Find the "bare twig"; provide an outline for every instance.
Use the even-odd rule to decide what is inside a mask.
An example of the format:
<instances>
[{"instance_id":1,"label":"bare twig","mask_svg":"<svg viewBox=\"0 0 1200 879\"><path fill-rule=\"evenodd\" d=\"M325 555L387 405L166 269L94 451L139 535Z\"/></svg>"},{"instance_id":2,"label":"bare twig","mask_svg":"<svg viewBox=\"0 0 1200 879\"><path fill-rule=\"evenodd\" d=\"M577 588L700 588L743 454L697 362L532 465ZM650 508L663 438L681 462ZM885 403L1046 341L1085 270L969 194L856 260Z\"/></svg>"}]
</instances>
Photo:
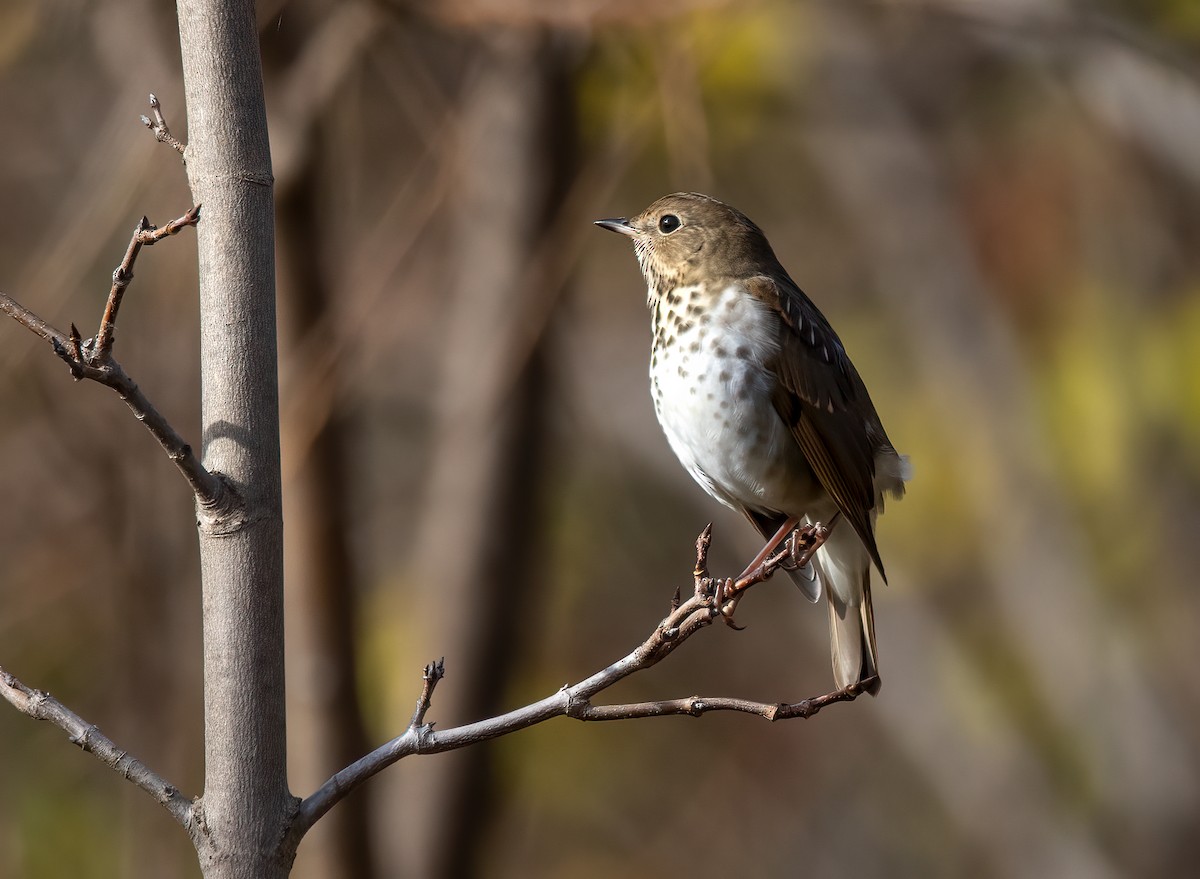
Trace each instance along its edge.
<instances>
[{"instance_id":1,"label":"bare twig","mask_svg":"<svg viewBox=\"0 0 1200 879\"><path fill-rule=\"evenodd\" d=\"M807 563L829 534L829 528L819 525L802 526L797 537L736 581L711 577L706 566L712 528L710 523L697 538L693 595L681 603L673 601L671 611L642 644L623 658L573 686L565 686L551 696L499 716L442 731L424 723L433 689L443 672L442 661L425 666L422 691L412 721L404 733L340 771L301 803L289 833L289 843L296 845L312 825L347 794L391 764L406 756L454 750L521 730L561 715L585 722L676 715L698 716L713 711L737 711L775 720L811 717L828 705L855 700L873 682L869 679L835 692L793 703L765 703L730 697L693 697L661 701L600 706L591 704L592 698L621 680L660 661L700 629L725 616L727 607L753 586L770 578L777 570Z\"/></svg>"},{"instance_id":2,"label":"bare twig","mask_svg":"<svg viewBox=\"0 0 1200 879\"><path fill-rule=\"evenodd\" d=\"M151 130L158 141L169 145L182 155L185 151L185 145L172 135L161 111L161 104L155 95L151 92L149 99L153 120L145 115L140 115L140 120L147 128Z\"/></svg>"},{"instance_id":3,"label":"bare twig","mask_svg":"<svg viewBox=\"0 0 1200 879\"><path fill-rule=\"evenodd\" d=\"M192 801L137 758L122 750L93 724L84 720L46 692L29 688L8 672L0 668L0 695L21 712L36 719L47 721L65 731L71 741L147 793L161 805L187 830L191 833L192 815Z\"/></svg>"},{"instance_id":4,"label":"bare twig","mask_svg":"<svg viewBox=\"0 0 1200 879\"><path fill-rule=\"evenodd\" d=\"M737 698L693 696L681 699L598 706L587 704L577 708L570 716L582 721L604 721L666 716L686 715L696 717L712 711L731 711L753 714L771 721L786 719L811 717L828 705L838 702L852 701L868 689L878 678L873 676L838 691L792 703L767 703Z\"/></svg>"},{"instance_id":5,"label":"bare twig","mask_svg":"<svg viewBox=\"0 0 1200 879\"><path fill-rule=\"evenodd\" d=\"M0 292L0 311L7 314L40 337L53 345L57 344L61 345L65 341L70 348L64 346L64 350L75 351L74 340L79 336L73 324L71 338L64 337L62 333L6 295Z\"/></svg>"},{"instance_id":6,"label":"bare twig","mask_svg":"<svg viewBox=\"0 0 1200 879\"><path fill-rule=\"evenodd\" d=\"M154 227L145 216L141 218L131 238L125 255L120 265L114 270L112 286L95 340L95 352L101 359L111 353L114 338L116 318L124 293L133 277L133 266L142 246L151 246L166 237L177 233L180 229L195 225L199 220L201 205L196 205L181 217L169 223L161 229Z\"/></svg>"},{"instance_id":7,"label":"bare twig","mask_svg":"<svg viewBox=\"0 0 1200 879\"><path fill-rule=\"evenodd\" d=\"M112 388L151 433L188 482L207 516L219 522L230 518L238 502L235 492L220 476L207 470L191 448L158 411L112 355L116 319L123 294L132 278L134 263L141 246L150 246L188 226L194 226L199 220L200 205L197 205L180 217L160 229L153 226L144 217L135 230L120 266L114 271L112 285L97 335L94 339L83 340L75 325L65 334L5 294L0 292L0 312L5 313L49 343L54 351L67 365L76 380L89 379Z\"/></svg>"},{"instance_id":8,"label":"bare twig","mask_svg":"<svg viewBox=\"0 0 1200 879\"><path fill-rule=\"evenodd\" d=\"M424 718L431 705L432 695L437 684L444 675L444 656L435 662L427 664L423 673L423 687L408 729L420 729L424 724Z\"/></svg>"}]
</instances>

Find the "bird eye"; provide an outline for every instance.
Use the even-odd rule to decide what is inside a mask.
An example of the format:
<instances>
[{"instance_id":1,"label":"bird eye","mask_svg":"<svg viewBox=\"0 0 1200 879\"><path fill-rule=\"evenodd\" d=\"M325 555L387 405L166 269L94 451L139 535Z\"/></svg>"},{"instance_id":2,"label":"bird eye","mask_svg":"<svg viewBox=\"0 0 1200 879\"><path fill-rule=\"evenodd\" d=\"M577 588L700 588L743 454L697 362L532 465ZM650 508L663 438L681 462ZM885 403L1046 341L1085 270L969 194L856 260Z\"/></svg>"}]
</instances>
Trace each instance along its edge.
<instances>
[{"instance_id":1,"label":"bird eye","mask_svg":"<svg viewBox=\"0 0 1200 879\"><path fill-rule=\"evenodd\" d=\"M661 217L658 224L659 231L665 234L669 234L677 229L682 225L680 219L676 216L672 214L666 214Z\"/></svg>"}]
</instances>

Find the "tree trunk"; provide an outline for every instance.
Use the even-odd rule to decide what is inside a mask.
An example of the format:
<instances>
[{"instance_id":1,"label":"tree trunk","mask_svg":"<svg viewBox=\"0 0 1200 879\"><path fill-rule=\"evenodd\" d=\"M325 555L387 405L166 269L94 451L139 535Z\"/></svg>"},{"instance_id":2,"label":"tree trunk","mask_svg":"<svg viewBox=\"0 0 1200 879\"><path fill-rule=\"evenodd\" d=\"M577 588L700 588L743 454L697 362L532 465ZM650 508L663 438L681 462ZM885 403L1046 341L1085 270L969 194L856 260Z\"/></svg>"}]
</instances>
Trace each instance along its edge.
<instances>
[{"instance_id":1,"label":"tree trunk","mask_svg":"<svg viewBox=\"0 0 1200 879\"><path fill-rule=\"evenodd\" d=\"M244 504L235 517L199 509L204 645L205 787L197 806L196 841L204 877L286 877L289 866L274 854L294 804L287 788L284 685L282 539L274 289L273 186L254 6L246 0L179 0L178 13L188 117L187 169L194 200L204 206L198 233L201 340L203 461L229 480Z\"/></svg>"}]
</instances>

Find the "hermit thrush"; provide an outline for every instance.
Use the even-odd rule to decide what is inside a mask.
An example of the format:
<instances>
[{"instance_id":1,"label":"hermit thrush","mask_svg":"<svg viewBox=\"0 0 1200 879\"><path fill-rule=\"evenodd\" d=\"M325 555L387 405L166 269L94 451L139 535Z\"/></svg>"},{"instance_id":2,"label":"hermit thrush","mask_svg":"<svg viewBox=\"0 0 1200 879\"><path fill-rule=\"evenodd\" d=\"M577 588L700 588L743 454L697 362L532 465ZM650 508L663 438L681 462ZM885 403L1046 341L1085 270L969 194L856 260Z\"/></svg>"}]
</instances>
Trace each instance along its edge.
<instances>
[{"instance_id":1,"label":"hermit thrush","mask_svg":"<svg viewBox=\"0 0 1200 879\"><path fill-rule=\"evenodd\" d=\"M793 577L811 601L827 595L835 682L842 688L866 681L870 693L878 690L878 668L870 588L871 564L885 577L873 530L884 494L902 495L909 465L892 447L864 384L831 325L782 267L762 231L742 213L710 196L679 192L660 199L636 217L600 220L596 225L631 237L647 287L653 334L650 373L655 411L673 451L698 484L716 500L745 514L765 538L800 521L836 525L814 560L815 575Z\"/></svg>"}]
</instances>

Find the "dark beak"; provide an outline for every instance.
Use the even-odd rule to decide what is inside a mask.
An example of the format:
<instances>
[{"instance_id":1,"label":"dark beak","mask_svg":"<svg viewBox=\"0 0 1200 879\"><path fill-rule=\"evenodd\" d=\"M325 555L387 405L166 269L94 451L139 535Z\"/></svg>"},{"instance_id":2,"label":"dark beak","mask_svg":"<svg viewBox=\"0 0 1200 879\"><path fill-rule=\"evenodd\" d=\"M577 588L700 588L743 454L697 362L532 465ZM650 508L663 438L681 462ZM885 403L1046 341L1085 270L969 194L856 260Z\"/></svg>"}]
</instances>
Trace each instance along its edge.
<instances>
[{"instance_id":1,"label":"dark beak","mask_svg":"<svg viewBox=\"0 0 1200 879\"><path fill-rule=\"evenodd\" d=\"M632 226L626 218L613 218L594 221L596 225L608 230L629 236L633 236L637 234L637 230Z\"/></svg>"}]
</instances>

